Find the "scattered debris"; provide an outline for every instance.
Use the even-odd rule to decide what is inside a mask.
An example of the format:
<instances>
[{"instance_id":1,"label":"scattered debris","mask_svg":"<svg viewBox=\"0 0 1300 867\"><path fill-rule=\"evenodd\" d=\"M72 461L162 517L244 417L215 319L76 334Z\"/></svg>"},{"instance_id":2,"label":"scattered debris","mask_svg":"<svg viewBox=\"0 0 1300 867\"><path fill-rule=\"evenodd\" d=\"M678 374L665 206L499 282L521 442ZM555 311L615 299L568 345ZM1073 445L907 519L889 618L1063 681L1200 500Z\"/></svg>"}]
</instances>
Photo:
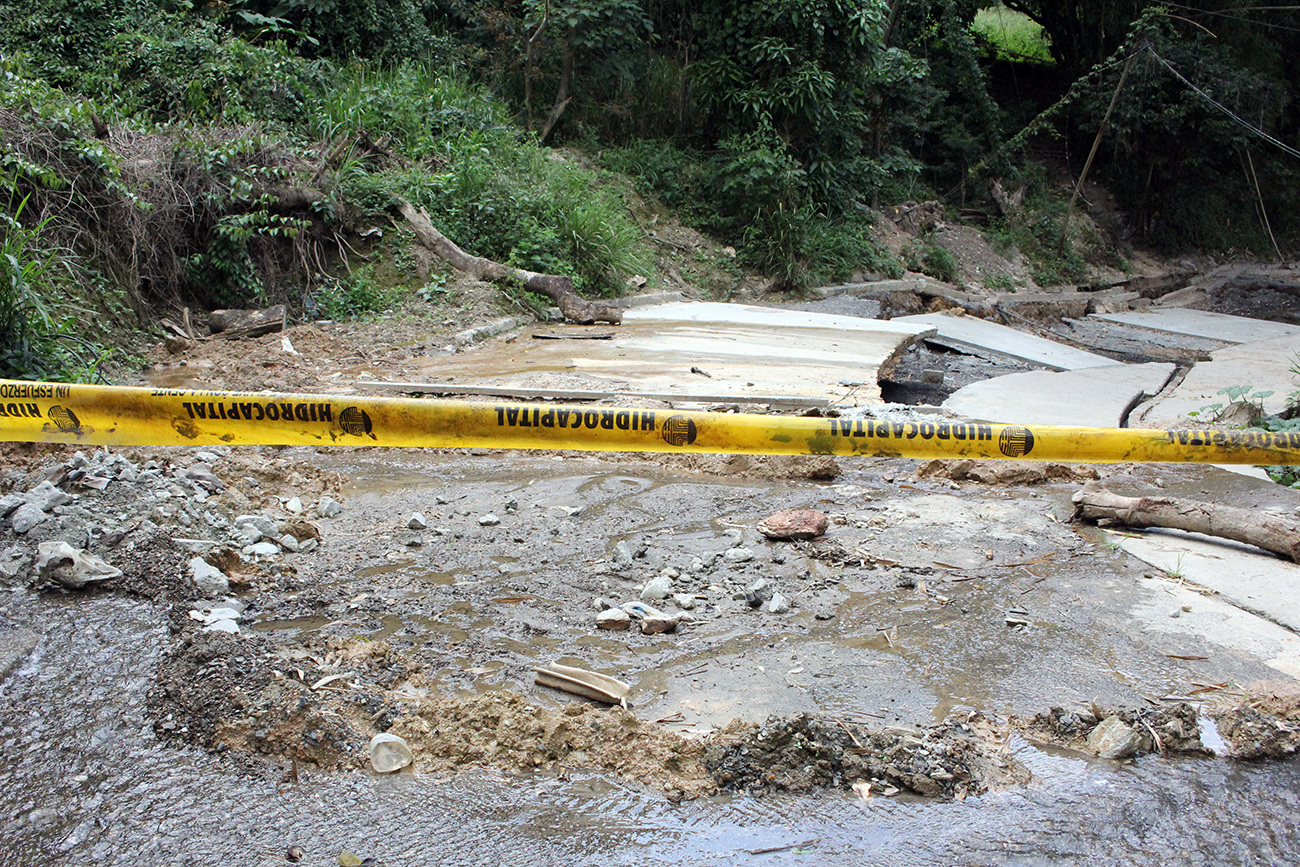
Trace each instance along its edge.
<instances>
[{"instance_id":1,"label":"scattered debris","mask_svg":"<svg viewBox=\"0 0 1300 867\"><path fill-rule=\"evenodd\" d=\"M1094 521L1106 526L1120 525L1138 529L1156 527L1176 529L1224 538L1258 547L1300 563L1300 522L1273 514L1204 502L1198 502L1165 497L1125 497L1106 490L1098 485L1087 485L1073 496L1076 520Z\"/></svg>"},{"instance_id":2,"label":"scattered debris","mask_svg":"<svg viewBox=\"0 0 1300 867\"><path fill-rule=\"evenodd\" d=\"M537 684L563 690L570 693L595 700L626 707L626 699L631 689L629 685L610 676L557 663L551 663L548 667L535 669Z\"/></svg>"},{"instance_id":3,"label":"scattered debris","mask_svg":"<svg viewBox=\"0 0 1300 867\"><path fill-rule=\"evenodd\" d=\"M368 752L371 765L377 773L391 773L411 765L414 760L412 750L404 739L390 733L380 733L372 737L368 746Z\"/></svg>"},{"instance_id":4,"label":"scattered debris","mask_svg":"<svg viewBox=\"0 0 1300 867\"><path fill-rule=\"evenodd\" d=\"M1097 480L1099 476L1095 468L1085 465L1080 466L1052 462L1002 461L989 461L966 459L934 459L921 464L915 473L917 479L934 478L946 478L956 482L970 481L982 484L1017 485L1033 485L1046 483Z\"/></svg>"},{"instance_id":5,"label":"scattered debris","mask_svg":"<svg viewBox=\"0 0 1300 867\"><path fill-rule=\"evenodd\" d=\"M69 589L80 590L89 584L119 577L123 574L121 570L109 565L102 559L83 550L74 548L65 541L39 542L36 565L41 581L55 583Z\"/></svg>"},{"instance_id":6,"label":"scattered debris","mask_svg":"<svg viewBox=\"0 0 1300 867\"><path fill-rule=\"evenodd\" d=\"M891 727L875 730L805 714L783 718L771 718L761 727L735 722L719 732L706 750L704 763L722 789L758 793L766 791L806 792L821 788L851 789L855 783L869 783L871 792L883 795L904 790L931 797L960 797L1026 783L1031 778L1026 768L1000 751L1005 732L977 713L962 722L951 722L925 729Z\"/></svg>"},{"instance_id":7,"label":"scattered debris","mask_svg":"<svg viewBox=\"0 0 1300 867\"><path fill-rule=\"evenodd\" d=\"M1300 752L1300 694L1279 696L1273 695L1251 697L1239 704L1217 713L1215 717L1220 734L1226 743L1233 758L1248 760L1285 758Z\"/></svg>"},{"instance_id":8,"label":"scattered debris","mask_svg":"<svg viewBox=\"0 0 1300 867\"><path fill-rule=\"evenodd\" d=\"M231 338L241 338L256 337L284 330L287 324L287 308L283 305L276 305L269 308L258 310L235 309L227 310L214 310L209 317L209 328L212 333Z\"/></svg>"},{"instance_id":9,"label":"scattered debris","mask_svg":"<svg viewBox=\"0 0 1300 867\"><path fill-rule=\"evenodd\" d=\"M1030 740L1057 745L1107 758L1122 759L1154 752L1178 754L1211 755L1200 738L1200 721L1197 709L1184 701L1170 706L1151 708L1106 710L1094 704L1087 710L1070 712L1058 707L1025 720L1012 720Z\"/></svg>"}]
</instances>

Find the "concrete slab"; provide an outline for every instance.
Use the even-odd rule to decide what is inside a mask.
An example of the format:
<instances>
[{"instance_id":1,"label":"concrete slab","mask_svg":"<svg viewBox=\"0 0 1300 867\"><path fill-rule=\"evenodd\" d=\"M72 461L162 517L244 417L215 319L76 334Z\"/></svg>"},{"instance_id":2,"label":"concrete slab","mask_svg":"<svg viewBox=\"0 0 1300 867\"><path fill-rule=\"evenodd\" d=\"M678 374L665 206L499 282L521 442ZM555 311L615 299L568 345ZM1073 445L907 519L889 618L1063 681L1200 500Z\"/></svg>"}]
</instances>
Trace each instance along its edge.
<instances>
[{"instance_id":1,"label":"concrete slab","mask_svg":"<svg viewBox=\"0 0 1300 867\"><path fill-rule=\"evenodd\" d=\"M935 330L929 325L730 304L675 302L628 310L620 327L601 326L599 331L612 334L608 340L531 339L533 333L582 336L592 331L578 326L533 326L507 343L490 342L461 353L409 362L402 378L429 384L653 394L670 401L706 403L763 396L857 403L880 403L877 370L913 341Z\"/></svg>"},{"instance_id":2,"label":"concrete slab","mask_svg":"<svg viewBox=\"0 0 1300 867\"><path fill-rule=\"evenodd\" d=\"M928 330L933 326L916 327L897 320L876 320L774 308L714 302L675 302L629 310L624 313L624 322L669 323L705 323L727 325L750 325L772 328L804 327L878 334L897 334L913 336Z\"/></svg>"},{"instance_id":3,"label":"concrete slab","mask_svg":"<svg viewBox=\"0 0 1300 867\"><path fill-rule=\"evenodd\" d=\"M1163 529L1145 531L1107 532L1108 537L1122 549L1172 576L1213 591L1240 609L1259 615L1294 632L1300 631L1300 566L1249 546L1200 534Z\"/></svg>"},{"instance_id":4,"label":"concrete slab","mask_svg":"<svg viewBox=\"0 0 1300 867\"><path fill-rule=\"evenodd\" d=\"M1164 633L1172 636L1194 636L1226 649L1230 654L1251 657L1292 678L1300 681L1300 637L1290 630L1214 596L1208 596L1173 580L1156 579L1144 583L1148 595L1129 612L1141 624L1144 633ZM1172 646L1168 653L1180 652L1179 648Z\"/></svg>"},{"instance_id":5,"label":"concrete slab","mask_svg":"<svg viewBox=\"0 0 1300 867\"><path fill-rule=\"evenodd\" d=\"M1175 370L1174 364L1151 363L1132 365L1115 364L1065 372L1034 371L1009 375L971 384L958 390L943 403L942 407L974 420L1001 423L1095 427L1119 427L1132 407L1142 396L1158 393Z\"/></svg>"},{"instance_id":6,"label":"concrete slab","mask_svg":"<svg viewBox=\"0 0 1300 867\"><path fill-rule=\"evenodd\" d=\"M1291 370L1300 355L1300 334L1228 347L1211 353L1212 361L1198 363L1190 369L1185 378L1168 393L1135 410L1130 419L1130 427L1168 429L1206 426L1215 420L1214 405L1226 406L1231 401L1224 389L1249 387L1246 399L1257 400L1267 414L1276 414L1286 409L1289 395L1300 388L1300 377ZM1265 392L1272 394L1257 398L1251 397Z\"/></svg>"},{"instance_id":7,"label":"concrete slab","mask_svg":"<svg viewBox=\"0 0 1300 867\"><path fill-rule=\"evenodd\" d=\"M1143 310L1117 313L1093 314L1095 318L1141 327L1156 331L1211 338L1231 343L1244 343L1300 335L1300 327L1273 322L1179 307L1165 307L1154 305Z\"/></svg>"},{"instance_id":8,"label":"concrete slab","mask_svg":"<svg viewBox=\"0 0 1300 867\"><path fill-rule=\"evenodd\" d=\"M905 323L937 329L937 336L925 338L933 342L976 354L993 353L1033 363L1054 370L1080 369L1114 365L1115 361L1107 357L1077 349L986 320L967 316L955 316L945 313L934 313L894 318L892 322Z\"/></svg>"}]
</instances>

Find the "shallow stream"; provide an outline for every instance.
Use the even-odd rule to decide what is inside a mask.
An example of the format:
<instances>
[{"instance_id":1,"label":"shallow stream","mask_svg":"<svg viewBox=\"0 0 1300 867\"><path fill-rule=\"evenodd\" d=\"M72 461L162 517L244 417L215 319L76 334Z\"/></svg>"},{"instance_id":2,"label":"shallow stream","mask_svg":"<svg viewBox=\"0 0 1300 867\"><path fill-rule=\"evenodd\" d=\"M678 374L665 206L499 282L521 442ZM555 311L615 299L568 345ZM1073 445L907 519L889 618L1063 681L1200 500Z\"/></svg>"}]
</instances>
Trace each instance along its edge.
<instances>
[{"instance_id":1,"label":"shallow stream","mask_svg":"<svg viewBox=\"0 0 1300 867\"><path fill-rule=\"evenodd\" d=\"M475 770L449 780L408 774L383 779L357 772L325 773L303 769L298 784L278 784L254 765L160 742L145 718L145 696L166 637L159 613L145 603L114 596L64 599L17 591L4 602L3 617L43 635L31 655L0 684L0 865L221 865L277 863L290 843L303 847L306 865L336 864L344 849L387 865L460 864L739 864L928 865L1139 864L1174 859L1187 864L1280 864L1300 861L1300 760L1262 764L1148 757L1128 766L1012 743L1036 779L1028 788L945 803L911 799L861 799L833 793L811 798L722 797L672 805L659 794L632 790L601 777L511 776ZM793 845L803 846L757 855L753 850Z\"/></svg>"}]
</instances>

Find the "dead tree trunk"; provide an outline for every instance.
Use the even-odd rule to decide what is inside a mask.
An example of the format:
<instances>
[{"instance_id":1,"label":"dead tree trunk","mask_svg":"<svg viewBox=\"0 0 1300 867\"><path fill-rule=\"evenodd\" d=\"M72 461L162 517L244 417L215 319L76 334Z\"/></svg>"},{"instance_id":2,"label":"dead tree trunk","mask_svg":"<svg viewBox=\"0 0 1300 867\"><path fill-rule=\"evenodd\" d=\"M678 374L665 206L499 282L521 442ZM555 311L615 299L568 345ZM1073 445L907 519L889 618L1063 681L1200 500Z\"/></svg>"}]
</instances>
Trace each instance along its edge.
<instances>
[{"instance_id":1,"label":"dead tree trunk","mask_svg":"<svg viewBox=\"0 0 1300 867\"><path fill-rule=\"evenodd\" d=\"M445 259L455 268L481 280L518 285L546 296L556 303L567 321L583 324L598 322L620 324L622 311L613 305L590 302L577 295L570 277L536 273L468 254L435 228L426 214L406 201L398 199L399 212L411 223L422 245Z\"/></svg>"},{"instance_id":2,"label":"dead tree trunk","mask_svg":"<svg viewBox=\"0 0 1300 867\"><path fill-rule=\"evenodd\" d=\"M1224 538L1258 547L1300 563L1300 523L1276 515L1214 504L1160 497L1131 498L1115 494L1091 483L1074 495L1075 519L1118 524L1133 528L1171 528Z\"/></svg>"}]
</instances>

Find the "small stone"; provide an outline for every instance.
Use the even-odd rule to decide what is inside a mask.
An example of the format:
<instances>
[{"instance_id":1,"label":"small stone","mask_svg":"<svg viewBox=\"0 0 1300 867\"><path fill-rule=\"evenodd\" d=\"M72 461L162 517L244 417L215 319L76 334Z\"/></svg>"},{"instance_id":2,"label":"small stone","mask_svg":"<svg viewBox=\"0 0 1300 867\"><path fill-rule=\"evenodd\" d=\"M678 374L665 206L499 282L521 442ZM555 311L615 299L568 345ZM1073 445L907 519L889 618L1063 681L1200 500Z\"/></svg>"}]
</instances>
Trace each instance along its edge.
<instances>
[{"instance_id":1,"label":"small stone","mask_svg":"<svg viewBox=\"0 0 1300 867\"><path fill-rule=\"evenodd\" d=\"M237 622L231 619L220 619L212 622L203 627L202 631L207 632L220 632L230 634L240 634L240 628Z\"/></svg>"},{"instance_id":2,"label":"small stone","mask_svg":"<svg viewBox=\"0 0 1300 867\"><path fill-rule=\"evenodd\" d=\"M625 540L620 540L615 546L614 557L615 563L621 568L625 568L630 567L633 563L633 555L629 546Z\"/></svg>"},{"instance_id":3,"label":"small stone","mask_svg":"<svg viewBox=\"0 0 1300 867\"><path fill-rule=\"evenodd\" d=\"M278 535L278 528L276 522L264 516L258 515L240 515L235 520L235 525L242 532L246 532L245 528L252 527L260 534L258 539L269 537L274 537Z\"/></svg>"},{"instance_id":4,"label":"small stone","mask_svg":"<svg viewBox=\"0 0 1300 867\"><path fill-rule=\"evenodd\" d=\"M925 369L921 371L920 381L929 384L942 384L945 376L944 371L939 369Z\"/></svg>"},{"instance_id":5,"label":"small stone","mask_svg":"<svg viewBox=\"0 0 1300 867\"><path fill-rule=\"evenodd\" d=\"M750 549L743 547L734 547L723 552L723 558L731 563L741 563L750 561L754 558L754 554Z\"/></svg>"},{"instance_id":6,"label":"small stone","mask_svg":"<svg viewBox=\"0 0 1300 867\"><path fill-rule=\"evenodd\" d=\"M678 619L673 617L661 616L655 616L651 617L646 617L641 620L639 625L642 633L647 635L668 633L676 631L678 624Z\"/></svg>"},{"instance_id":7,"label":"small stone","mask_svg":"<svg viewBox=\"0 0 1300 867\"><path fill-rule=\"evenodd\" d=\"M296 538L291 534L287 533L277 539L276 541L280 548L285 551L291 553L297 553L300 549L300 544Z\"/></svg>"},{"instance_id":8,"label":"small stone","mask_svg":"<svg viewBox=\"0 0 1300 867\"><path fill-rule=\"evenodd\" d=\"M1090 732L1087 741L1087 748L1102 758L1113 759L1123 759L1135 755L1141 744L1141 738L1137 732L1123 721L1119 716L1112 716L1105 719Z\"/></svg>"},{"instance_id":9,"label":"small stone","mask_svg":"<svg viewBox=\"0 0 1300 867\"><path fill-rule=\"evenodd\" d=\"M500 518L494 514L489 513L482 516L478 519L478 525L488 527L500 525Z\"/></svg>"},{"instance_id":10,"label":"small stone","mask_svg":"<svg viewBox=\"0 0 1300 867\"><path fill-rule=\"evenodd\" d=\"M410 517L407 523L409 529L418 531L427 529L428 525L426 520L422 513L415 511Z\"/></svg>"},{"instance_id":11,"label":"small stone","mask_svg":"<svg viewBox=\"0 0 1300 867\"><path fill-rule=\"evenodd\" d=\"M6 518L26 502L24 498L17 494L8 494L0 497L0 518Z\"/></svg>"},{"instance_id":12,"label":"small stone","mask_svg":"<svg viewBox=\"0 0 1300 867\"><path fill-rule=\"evenodd\" d=\"M43 511L48 512L56 507L70 503L74 499L71 495L59 489L47 480L42 482L26 494L25 499L28 504L38 507Z\"/></svg>"},{"instance_id":13,"label":"small stone","mask_svg":"<svg viewBox=\"0 0 1300 867\"><path fill-rule=\"evenodd\" d=\"M285 509L292 514L296 515L301 514L304 509L303 503L300 498L295 496L289 499L285 504Z\"/></svg>"},{"instance_id":14,"label":"small stone","mask_svg":"<svg viewBox=\"0 0 1300 867\"><path fill-rule=\"evenodd\" d=\"M194 585L205 595L213 597L223 596L229 593L229 579L221 570L210 564L202 557L195 557L188 564Z\"/></svg>"},{"instance_id":15,"label":"small stone","mask_svg":"<svg viewBox=\"0 0 1300 867\"><path fill-rule=\"evenodd\" d=\"M680 609L685 610L694 610L696 606L696 600L694 596L690 594L680 593L672 594L673 603Z\"/></svg>"},{"instance_id":16,"label":"small stone","mask_svg":"<svg viewBox=\"0 0 1300 867\"><path fill-rule=\"evenodd\" d=\"M32 503L25 502L14 511L10 517L11 527L15 533L20 535L25 534L49 517L45 511Z\"/></svg>"},{"instance_id":17,"label":"small stone","mask_svg":"<svg viewBox=\"0 0 1300 867\"><path fill-rule=\"evenodd\" d=\"M342 505L331 497L327 496L322 496L316 507L317 515L323 518L330 518L336 516L342 512Z\"/></svg>"},{"instance_id":18,"label":"small stone","mask_svg":"<svg viewBox=\"0 0 1300 867\"><path fill-rule=\"evenodd\" d=\"M272 556L279 554L280 550L279 546L272 542L262 541L248 547L247 551L250 555L259 557Z\"/></svg>"},{"instance_id":19,"label":"small stone","mask_svg":"<svg viewBox=\"0 0 1300 867\"><path fill-rule=\"evenodd\" d=\"M317 549L321 543L316 539L310 537L299 542L299 553L309 553Z\"/></svg>"},{"instance_id":20,"label":"small stone","mask_svg":"<svg viewBox=\"0 0 1300 867\"><path fill-rule=\"evenodd\" d=\"M596 626L602 629L613 630L625 630L629 628L632 619L630 614L620 608L612 608L601 611L596 617Z\"/></svg>"},{"instance_id":21,"label":"small stone","mask_svg":"<svg viewBox=\"0 0 1300 867\"><path fill-rule=\"evenodd\" d=\"M369 742L369 756L373 769L380 773L390 773L409 766L413 761L413 754L407 742L401 737L387 733L376 734Z\"/></svg>"},{"instance_id":22,"label":"small stone","mask_svg":"<svg viewBox=\"0 0 1300 867\"><path fill-rule=\"evenodd\" d=\"M753 608L758 608L772 599L775 593L770 581L765 578L759 578L745 590L743 597L748 605Z\"/></svg>"},{"instance_id":23,"label":"small stone","mask_svg":"<svg viewBox=\"0 0 1300 867\"><path fill-rule=\"evenodd\" d=\"M650 618L662 618L666 616L660 611L641 602L634 601L625 603L620 608L633 617L641 619Z\"/></svg>"},{"instance_id":24,"label":"small stone","mask_svg":"<svg viewBox=\"0 0 1300 867\"><path fill-rule=\"evenodd\" d=\"M640 598L644 600L661 600L666 598L672 593L673 587L671 579L661 575L647 582L643 590L641 591Z\"/></svg>"},{"instance_id":25,"label":"small stone","mask_svg":"<svg viewBox=\"0 0 1300 867\"><path fill-rule=\"evenodd\" d=\"M778 591L774 591L766 604L766 609L769 613L776 614L780 614L788 612L791 607L790 603L786 597Z\"/></svg>"},{"instance_id":26,"label":"small stone","mask_svg":"<svg viewBox=\"0 0 1300 867\"><path fill-rule=\"evenodd\" d=\"M757 529L768 538L780 541L813 539L822 536L828 527L828 518L824 513L810 509L788 509L774 513L759 523Z\"/></svg>"}]
</instances>

